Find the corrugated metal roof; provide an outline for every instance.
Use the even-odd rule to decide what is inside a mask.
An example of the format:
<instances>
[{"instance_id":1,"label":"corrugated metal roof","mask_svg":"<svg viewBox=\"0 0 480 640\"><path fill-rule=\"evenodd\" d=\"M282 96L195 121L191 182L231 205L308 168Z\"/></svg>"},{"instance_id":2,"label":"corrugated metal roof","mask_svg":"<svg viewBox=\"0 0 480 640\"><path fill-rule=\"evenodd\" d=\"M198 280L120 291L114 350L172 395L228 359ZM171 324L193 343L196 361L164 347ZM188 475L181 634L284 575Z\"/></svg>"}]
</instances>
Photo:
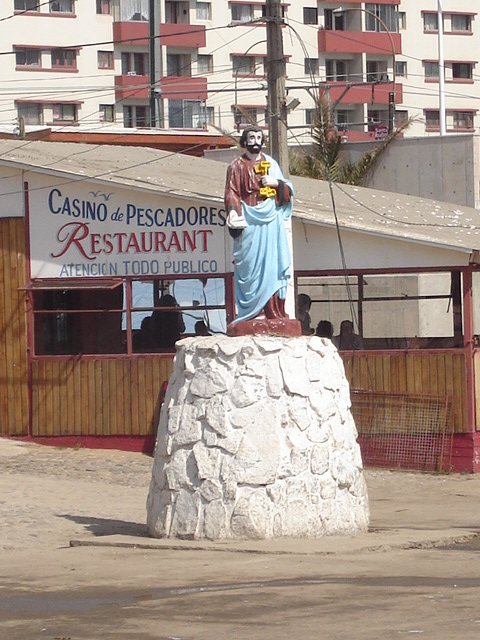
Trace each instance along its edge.
<instances>
[{"instance_id":1,"label":"corrugated metal roof","mask_svg":"<svg viewBox=\"0 0 480 640\"><path fill-rule=\"evenodd\" d=\"M145 148L13 140L0 140L0 165L15 167L63 177L111 184L173 196L222 202L225 181L226 165L221 162ZM295 190L294 216L314 224L335 226L335 212L341 228L412 241L445 246L463 251L480 250L480 210L437 201L348 185L333 184L331 191L328 182L296 177L291 177Z\"/></svg>"}]
</instances>

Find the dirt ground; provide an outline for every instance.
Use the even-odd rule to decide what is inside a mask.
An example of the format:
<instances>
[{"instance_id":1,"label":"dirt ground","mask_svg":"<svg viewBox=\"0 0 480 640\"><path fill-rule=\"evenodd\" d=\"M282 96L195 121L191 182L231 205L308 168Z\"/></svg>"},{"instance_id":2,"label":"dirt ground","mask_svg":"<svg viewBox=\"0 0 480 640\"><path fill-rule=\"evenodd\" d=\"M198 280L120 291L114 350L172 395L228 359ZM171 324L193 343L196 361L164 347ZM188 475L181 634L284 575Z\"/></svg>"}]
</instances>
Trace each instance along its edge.
<instances>
[{"instance_id":1,"label":"dirt ground","mask_svg":"<svg viewBox=\"0 0 480 640\"><path fill-rule=\"evenodd\" d=\"M0 439L0 640L101 640L105 639L254 640L321 638L353 640L401 639L419 636L424 640L477 640L480 636L480 476L442 475L366 470L371 512L370 532L358 536L303 540L220 543L153 540L146 535L145 506L153 459L138 453L55 448Z\"/></svg>"}]
</instances>

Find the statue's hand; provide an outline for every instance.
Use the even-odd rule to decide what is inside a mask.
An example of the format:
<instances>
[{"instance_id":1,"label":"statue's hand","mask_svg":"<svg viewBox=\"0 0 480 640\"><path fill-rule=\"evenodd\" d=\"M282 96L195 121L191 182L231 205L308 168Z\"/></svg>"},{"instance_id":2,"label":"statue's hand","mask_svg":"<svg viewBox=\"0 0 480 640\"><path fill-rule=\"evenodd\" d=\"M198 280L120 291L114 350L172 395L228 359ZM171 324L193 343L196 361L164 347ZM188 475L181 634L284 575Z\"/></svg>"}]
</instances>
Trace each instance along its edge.
<instances>
[{"instance_id":1,"label":"statue's hand","mask_svg":"<svg viewBox=\"0 0 480 640\"><path fill-rule=\"evenodd\" d=\"M266 176L262 176L261 180L262 186L266 186L274 188L277 188L279 183L277 179L272 176L268 175L264 175Z\"/></svg>"},{"instance_id":2,"label":"statue's hand","mask_svg":"<svg viewBox=\"0 0 480 640\"><path fill-rule=\"evenodd\" d=\"M243 216L236 211L237 210L232 209L228 214L227 219L227 226L231 229L242 230L246 228L247 224Z\"/></svg>"}]
</instances>

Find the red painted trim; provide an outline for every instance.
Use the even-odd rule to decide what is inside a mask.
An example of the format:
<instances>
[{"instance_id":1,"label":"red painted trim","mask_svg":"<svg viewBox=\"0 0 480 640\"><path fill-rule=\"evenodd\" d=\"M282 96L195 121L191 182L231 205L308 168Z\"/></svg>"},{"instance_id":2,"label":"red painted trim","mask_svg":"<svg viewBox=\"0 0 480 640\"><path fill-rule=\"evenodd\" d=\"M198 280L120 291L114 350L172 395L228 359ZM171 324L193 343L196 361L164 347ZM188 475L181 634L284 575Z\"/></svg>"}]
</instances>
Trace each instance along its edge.
<instances>
[{"instance_id":1,"label":"red painted trim","mask_svg":"<svg viewBox=\"0 0 480 640\"><path fill-rule=\"evenodd\" d=\"M8 439L23 442L31 442L50 446L72 448L81 447L91 449L112 449L144 453L149 454L153 453L155 445L155 435L147 436L81 436L37 437L33 436L23 437L5 437Z\"/></svg>"}]
</instances>

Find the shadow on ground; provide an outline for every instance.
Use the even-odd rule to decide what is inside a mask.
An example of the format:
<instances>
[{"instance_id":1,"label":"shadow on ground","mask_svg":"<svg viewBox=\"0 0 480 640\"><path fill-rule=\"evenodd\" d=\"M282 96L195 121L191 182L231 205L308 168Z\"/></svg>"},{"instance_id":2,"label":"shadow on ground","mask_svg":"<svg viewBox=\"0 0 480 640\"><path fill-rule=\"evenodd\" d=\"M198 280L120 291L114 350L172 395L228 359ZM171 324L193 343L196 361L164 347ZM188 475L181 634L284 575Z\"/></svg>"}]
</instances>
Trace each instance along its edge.
<instances>
[{"instance_id":1,"label":"shadow on ground","mask_svg":"<svg viewBox=\"0 0 480 640\"><path fill-rule=\"evenodd\" d=\"M110 519L69 514L57 514L57 517L63 518L84 526L86 530L90 532L95 536L108 536L121 534L126 536L149 537L145 523L140 523Z\"/></svg>"}]
</instances>

